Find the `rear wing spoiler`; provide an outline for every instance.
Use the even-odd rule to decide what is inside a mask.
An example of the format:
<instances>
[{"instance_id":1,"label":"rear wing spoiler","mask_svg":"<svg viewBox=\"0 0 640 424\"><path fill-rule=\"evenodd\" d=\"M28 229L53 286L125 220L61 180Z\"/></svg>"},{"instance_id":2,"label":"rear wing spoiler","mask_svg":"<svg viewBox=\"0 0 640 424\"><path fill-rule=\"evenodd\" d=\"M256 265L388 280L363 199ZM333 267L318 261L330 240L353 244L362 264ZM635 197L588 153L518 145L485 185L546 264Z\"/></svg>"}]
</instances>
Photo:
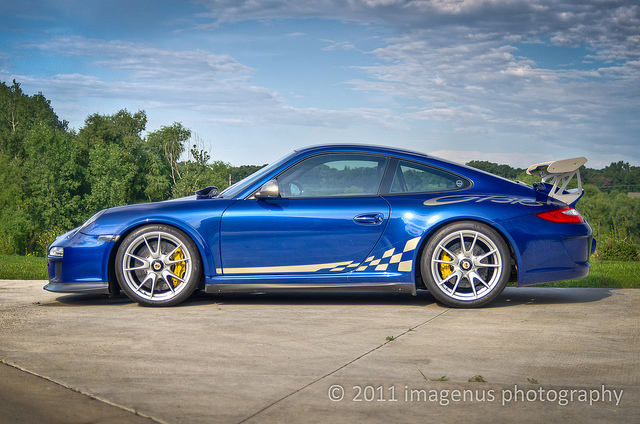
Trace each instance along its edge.
<instances>
[{"instance_id":1,"label":"rear wing spoiler","mask_svg":"<svg viewBox=\"0 0 640 424\"><path fill-rule=\"evenodd\" d=\"M573 205L579 200L583 193L582 184L579 168L587 162L587 159L583 157L545 162L532 165L525 171L529 175L533 175L534 172L538 172L542 179L543 184L548 182L553 185L548 194L551 197L561 201L569 205ZM577 180L577 188L571 189L566 189L575 176Z\"/></svg>"}]
</instances>

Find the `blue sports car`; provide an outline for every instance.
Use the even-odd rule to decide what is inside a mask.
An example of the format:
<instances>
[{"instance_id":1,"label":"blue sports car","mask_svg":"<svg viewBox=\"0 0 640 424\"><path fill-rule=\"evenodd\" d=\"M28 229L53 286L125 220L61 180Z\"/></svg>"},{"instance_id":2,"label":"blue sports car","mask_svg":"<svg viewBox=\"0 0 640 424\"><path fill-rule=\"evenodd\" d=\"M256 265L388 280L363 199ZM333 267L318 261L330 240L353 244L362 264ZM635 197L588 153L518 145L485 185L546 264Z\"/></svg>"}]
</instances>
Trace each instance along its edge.
<instances>
[{"instance_id":1,"label":"blue sports car","mask_svg":"<svg viewBox=\"0 0 640 424\"><path fill-rule=\"evenodd\" d=\"M196 290L203 289L208 293L285 291L353 290L405 292L415 294L418 289L426 289L440 302L451 307L478 307L496 299L509 281L524 285L583 278L589 273L589 256L596 250L591 228L573 207L582 195L579 168L587 159L579 158L532 165L527 172L540 172L543 181L533 186L508 180L468 167L414 152L397 149L357 145L331 145L299 149L219 193L213 186L199 191L194 196L162 202L124 206L100 211L78 228L58 237L48 249L49 282L44 289L59 293L102 293L116 295L122 290L133 300L144 306L167 306L181 303ZM568 188L577 179L577 188Z\"/></svg>"}]
</instances>

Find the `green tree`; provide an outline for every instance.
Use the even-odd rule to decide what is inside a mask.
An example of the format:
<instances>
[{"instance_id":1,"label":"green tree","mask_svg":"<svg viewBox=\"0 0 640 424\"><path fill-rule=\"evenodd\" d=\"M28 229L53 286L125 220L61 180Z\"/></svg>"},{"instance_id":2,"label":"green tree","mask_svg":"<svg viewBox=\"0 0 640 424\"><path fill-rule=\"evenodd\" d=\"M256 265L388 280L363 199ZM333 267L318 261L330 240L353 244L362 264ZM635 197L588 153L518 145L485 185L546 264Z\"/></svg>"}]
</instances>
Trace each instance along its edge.
<instances>
[{"instance_id":1,"label":"green tree","mask_svg":"<svg viewBox=\"0 0 640 424\"><path fill-rule=\"evenodd\" d=\"M67 132L58 130L44 124L40 124L31 129L24 141L25 148L24 171L24 209L28 218L31 239L27 249L43 253L50 242L59 234L80 224L85 218L82 212L82 195L80 191L81 171L76 160L76 149L72 139L72 135Z\"/></svg>"},{"instance_id":2,"label":"green tree","mask_svg":"<svg viewBox=\"0 0 640 424\"><path fill-rule=\"evenodd\" d=\"M14 80L12 86L0 81L0 151L11 157L21 157L24 153L23 141L29 131L36 125L43 125L61 130L67 130L67 123L58 119L49 102L41 93L31 96L24 94L19 84Z\"/></svg>"},{"instance_id":3,"label":"green tree","mask_svg":"<svg viewBox=\"0 0 640 424\"><path fill-rule=\"evenodd\" d=\"M4 164L0 168L0 179L4 182L0 187L0 254L13 254L17 253L22 254L27 253L27 248L30 238L30 224L24 206L24 186L23 181L25 174L22 166L23 160L6 153L0 153L0 161Z\"/></svg>"},{"instance_id":4,"label":"green tree","mask_svg":"<svg viewBox=\"0 0 640 424\"><path fill-rule=\"evenodd\" d=\"M147 179L147 150L141 135L145 128L147 120L146 113L142 111L132 114L126 110L122 110L111 116L95 114L88 117L83 128L78 132L79 162L85 173L83 190L86 197L87 214L91 214L100 209L138 202L145 199L145 191Z\"/></svg>"},{"instance_id":5,"label":"green tree","mask_svg":"<svg viewBox=\"0 0 640 424\"><path fill-rule=\"evenodd\" d=\"M193 144L189 152L188 159L178 164L178 168L180 177L176 182L173 188L173 197L181 197L193 194L196 190L210 186L216 186L220 191L228 185L226 181L228 177L230 166L227 164L219 161L209 164L210 158L208 153L196 144Z\"/></svg>"},{"instance_id":6,"label":"green tree","mask_svg":"<svg viewBox=\"0 0 640 424\"><path fill-rule=\"evenodd\" d=\"M42 174L40 169L33 169L33 164L51 159L57 152L56 148L50 149L45 142L42 146L40 142L43 131L47 131L62 135L67 134L67 123L59 120L50 105L49 101L40 93L30 96L23 93L19 83L14 80L12 86L0 81L0 160L2 164L0 173L3 183L0 187L0 253L24 253L35 248L38 231L42 231L44 225L38 217L33 215L35 209L32 204L38 201L37 196L41 195L33 181L42 178L46 178L48 174Z\"/></svg>"},{"instance_id":7,"label":"green tree","mask_svg":"<svg viewBox=\"0 0 640 424\"><path fill-rule=\"evenodd\" d=\"M235 166L231 167L229 171L230 175L230 179L232 184L237 182L259 170L268 164L264 164L262 165L249 165Z\"/></svg>"},{"instance_id":8,"label":"green tree","mask_svg":"<svg viewBox=\"0 0 640 424\"><path fill-rule=\"evenodd\" d=\"M191 131L185 128L179 123L175 123L171 126L163 126L161 129L151 133L147 136L146 141L148 152L148 164L147 183L145 191L146 198L150 201L167 199L171 196L173 187L181 180L180 158L184 150L184 144L191 138Z\"/></svg>"},{"instance_id":9,"label":"green tree","mask_svg":"<svg viewBox=\"0 0 640 424\"><path fill-rule=\"evenodd\" d=\"M467 165L505 178L514 179L522 172L524 172L524 169L518 168L512 168L511 166L503 164L498 164L487 161L474 161L467 162Z\"/></svg>"}]
</instances>

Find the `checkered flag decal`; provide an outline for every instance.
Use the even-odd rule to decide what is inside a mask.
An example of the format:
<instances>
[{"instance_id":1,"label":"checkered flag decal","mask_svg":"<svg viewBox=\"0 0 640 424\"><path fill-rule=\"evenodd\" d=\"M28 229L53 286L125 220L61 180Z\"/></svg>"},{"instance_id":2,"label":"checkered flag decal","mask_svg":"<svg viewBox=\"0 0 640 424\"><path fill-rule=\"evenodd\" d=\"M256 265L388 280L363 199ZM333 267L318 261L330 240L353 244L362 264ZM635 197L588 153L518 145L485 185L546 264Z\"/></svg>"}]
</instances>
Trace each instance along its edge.
<instances>
[{"instance_id":1,"label":"checkered flag decal","mask_svg":"<svg viewBox=\"0 0 640 424\"><path fill-rule=\"evenodd\" d=\"M412 270L413 260L413 252L416 248L421 237L417 237L407 241L402 251L397 253L395 248L385 251L379 259L375 255L368 258L355 270L356 272L369 271L390 271L409 272Z\"/></svg>"}]
</instances>

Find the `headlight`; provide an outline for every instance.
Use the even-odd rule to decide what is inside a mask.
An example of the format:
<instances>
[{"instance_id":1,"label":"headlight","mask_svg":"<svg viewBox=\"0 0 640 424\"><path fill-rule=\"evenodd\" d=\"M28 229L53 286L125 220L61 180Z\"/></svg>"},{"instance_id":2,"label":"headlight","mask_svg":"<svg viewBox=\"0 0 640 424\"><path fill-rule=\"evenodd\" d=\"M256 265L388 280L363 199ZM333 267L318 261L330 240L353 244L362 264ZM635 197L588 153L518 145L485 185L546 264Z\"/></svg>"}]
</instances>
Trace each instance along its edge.
<instances>
[{"instance_id":1,"label":"headlight","mask_svg":"<svg viewBox=\"0 0 640 424\"><path fill-rule=\"evenodd\" d=\"M63 257L64 252L64 248L59 246L54 246L49 249L49 256L54 257Z\"/></svg>"}]
</instances>

